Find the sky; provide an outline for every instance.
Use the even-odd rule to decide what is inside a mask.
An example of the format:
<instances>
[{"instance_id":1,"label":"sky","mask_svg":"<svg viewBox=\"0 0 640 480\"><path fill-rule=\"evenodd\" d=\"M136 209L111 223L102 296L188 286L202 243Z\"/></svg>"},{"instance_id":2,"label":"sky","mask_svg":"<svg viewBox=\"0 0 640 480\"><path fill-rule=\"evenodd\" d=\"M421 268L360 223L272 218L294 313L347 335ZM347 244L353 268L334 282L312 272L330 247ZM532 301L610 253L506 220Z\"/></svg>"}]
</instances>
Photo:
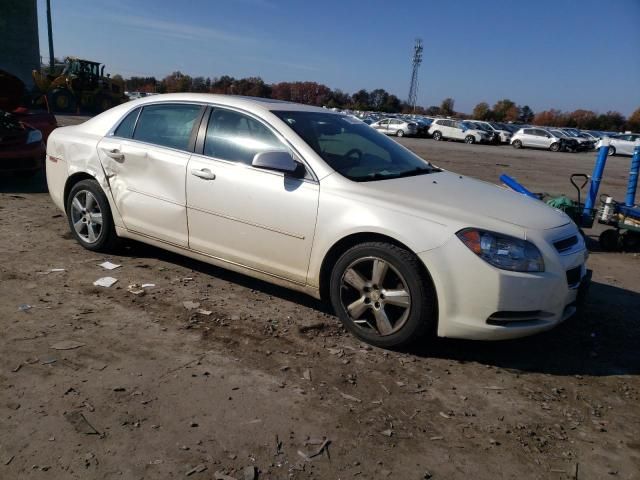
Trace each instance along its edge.
<instances>
[{"instance_id":1,"label":"sky","mask_svg":"<svg viewBox=\"0 0 640 480\"><path fill-rule=\"evenodd\" d=\"M419 71L418 105L438 105L445 97L454 97L456 110L469 113L478 102L485 101L491 105L504 97L538 111L553 108L564 110L584 108L602 112L615 109L627 116L640 105L640 0L538 0L533 2L505 0L401 1L357 0L108 0L51 0L55 57L72 55L106 63L106 72L128 76L164 76L177 70L192 76L260 76L267 82L313 80L352 93L359 89L382 88L406 101L408 95L414 39L420 38L424 41L423 62ZM48 59L45 0L38 0L41 56Z\"/></svg>"}]
</instances>

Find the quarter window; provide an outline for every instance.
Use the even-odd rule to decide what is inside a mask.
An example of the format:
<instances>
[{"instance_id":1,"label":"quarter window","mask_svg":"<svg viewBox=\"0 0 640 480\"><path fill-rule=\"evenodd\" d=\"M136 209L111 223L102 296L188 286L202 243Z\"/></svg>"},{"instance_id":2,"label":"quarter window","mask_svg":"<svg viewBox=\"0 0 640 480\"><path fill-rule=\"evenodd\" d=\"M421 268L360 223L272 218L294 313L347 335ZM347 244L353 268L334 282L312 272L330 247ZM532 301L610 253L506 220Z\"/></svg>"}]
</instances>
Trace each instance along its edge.
<instances>
[{"instance_id":1,"label":"quarter window","mask_svg":"<svg viewBox=\"0 0 640 480\"><path fill-rule=\"evenodd\" d=\"M198 105L176 104L164 104L162 105L151 105L143 107L133 135L133 139L167 147L183 150L187 150L194 123L198 117L202 107Z\"/></svg>"},{"instance_id":2,"label":"quarter window","mask_svg":"<svg viewBox=\"0 0 640 480\"><path fill-rule=\"evenodd\" d=\"M138 115L140 111L139 107L131 112L123 119L114 132L114 136L125 138L130 138L132 137Z\"/></svg>"},{"instance_id":3,"label":"quarter window","mask_svg":"<svg viewBox=\"0 0 640 480\"><path fill-rule=\"evenodd\" d=\"M219 159L251 165L254 157L258 153L266 151L288 151L284 144L269 130L261 123L246 115L232 111L221 109L214 109L209 120L204 145L204 155L210 156Z\"/></svg>"}]
</instances>

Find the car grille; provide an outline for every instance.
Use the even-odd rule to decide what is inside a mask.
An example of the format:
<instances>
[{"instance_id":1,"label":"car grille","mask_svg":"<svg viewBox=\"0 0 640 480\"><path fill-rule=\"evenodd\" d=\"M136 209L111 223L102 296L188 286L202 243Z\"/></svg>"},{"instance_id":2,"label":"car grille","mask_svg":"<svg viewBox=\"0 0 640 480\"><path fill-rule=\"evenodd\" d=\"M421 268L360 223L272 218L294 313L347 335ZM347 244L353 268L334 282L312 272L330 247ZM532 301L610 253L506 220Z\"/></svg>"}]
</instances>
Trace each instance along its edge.
<instances>
[{"instance_id":1,"label":"car grille","mask_svg":"<svg viewBox=\"0 0 640 480\"><path fill-rule=\"evenodd\" d=\"M577 234L568 238L554 242L553 244L556 249L559 253L563 253L570 250L574 246L578 243L578 239Z\"/></svg>"},{"instance_id":2,"label":"car grille","mask_svg":"<svg viewBox=\"0 0 640 480\"><path fill-rule=\"evenodd\" d=\"M570 287L573 287L579 284L581 279L581 266L577 266L579 267L576 267L566 271L567 283Z\"/></svg>"}]
</instances>

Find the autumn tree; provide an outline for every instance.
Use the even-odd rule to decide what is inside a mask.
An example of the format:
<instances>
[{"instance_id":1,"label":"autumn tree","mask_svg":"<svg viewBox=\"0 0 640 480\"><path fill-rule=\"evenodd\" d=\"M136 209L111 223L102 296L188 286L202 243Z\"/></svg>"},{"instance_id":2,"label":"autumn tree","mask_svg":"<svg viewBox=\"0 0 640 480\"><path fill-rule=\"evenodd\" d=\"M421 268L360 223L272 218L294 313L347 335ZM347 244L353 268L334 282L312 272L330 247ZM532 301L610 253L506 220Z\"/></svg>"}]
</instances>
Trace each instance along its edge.
<instances>
[{"instance_id":1,"label":"autumn tree","mask_svg":"<svg viewBox=\"0 0 640 480\"><path fill-rule=\"evenodd\" d=\"M567 125L567 115L561 111L556 109L552 109L536 113L533 120L533 124L541 126L551 126L562 127Z\"/></svg>"},{"instance_id":2,"label":"autumn tree","mask_svg":"<svg viewBox=\"0 0 640 480\"><path fill-rule=\"evenodd\" d=\"M520 110L516 104L512 101L508 99L502 99L495 103L492 110L492 117L497 121L503 121L512 122L517 121L520 115Z\"/></svg>"},{"instance_id":3,"label":"autumn tree","mask_svg":"<svg viewBox=\"0 0 640 480\"><path fill-rule=\"evenodd\" d=\"M627 122L627 127L631 130L636 132L640 132L640 108L637 108L631 115L628 119Z\"/></svg>"},{"instance_id":4,"label":"autumn tree","mask_svg":"<svg viewBox=\"0 0 640 480\"><path fill-rule=\"evenodd\" d=\"M485 120L489 119L490 112L490 108L488 103L484 102L480 102L474 107L473 112L473 118L480 120Z\"/></svg>"},{"instance_id":5,"label":"autumn tree","mask_svg":"<svg viewBox=\"0 0 640 480\"><path fill-rule=\"evenodd\" d=\"M518 120L521 122L526 123L531 123L535 115L533 111L528 105L524 105L520 110L520 115Z\"/></svg>"},{"instance_id":6,"label":"autumn tree","mask_svg":"<svg viewBox=\"0 0 640 480\"><path fill-rule=\"evenodd\" d=\"M582 129L592 129L596 127L597 120L597 116L595 112L589 110L579 109L568 114L567 126L574 127Z\"/></svg>"},{"instance_id":7,"label":"autumn tree","mask_svg":"<svg viewBox=\"0 0 640 480\"><path fill-rule=\"evenodd\" d=\"M450 116L455 114L454 108L455 102L453 98L447 97L442 102L440 106L440 112L441 114L446 116Z\"/></svg>"}]
</instances>

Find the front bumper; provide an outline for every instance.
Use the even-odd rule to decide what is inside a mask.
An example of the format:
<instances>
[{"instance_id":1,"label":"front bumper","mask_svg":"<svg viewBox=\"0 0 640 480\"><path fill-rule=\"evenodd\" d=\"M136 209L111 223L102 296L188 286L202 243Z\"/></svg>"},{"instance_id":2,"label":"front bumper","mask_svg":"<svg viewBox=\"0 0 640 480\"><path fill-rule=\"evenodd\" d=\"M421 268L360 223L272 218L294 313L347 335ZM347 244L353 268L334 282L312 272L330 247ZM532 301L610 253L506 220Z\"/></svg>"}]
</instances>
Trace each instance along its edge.
<instances>
[{"instance_id":1,"label":"front bumper","mask_svg":"<svg viewBox=\"0 0 640 480\"><path fill-rule=\"evenodd\" d=\"M579 302L583 297L590 277L585 265L587 255L582 240L574 250L560 254L553 246L553 241L579 234L574 225L539 232L541 238L534 239L535 234L528 237L542 252L545 263L545 271L538 273L511 272L493 267L475 255L455 235L441 247L418 254L430 273L435 285L438 301L438 335L444 337L484 340L497 340L523 337L551 329L576 313Z\"/></svg>"}]
</instances>

